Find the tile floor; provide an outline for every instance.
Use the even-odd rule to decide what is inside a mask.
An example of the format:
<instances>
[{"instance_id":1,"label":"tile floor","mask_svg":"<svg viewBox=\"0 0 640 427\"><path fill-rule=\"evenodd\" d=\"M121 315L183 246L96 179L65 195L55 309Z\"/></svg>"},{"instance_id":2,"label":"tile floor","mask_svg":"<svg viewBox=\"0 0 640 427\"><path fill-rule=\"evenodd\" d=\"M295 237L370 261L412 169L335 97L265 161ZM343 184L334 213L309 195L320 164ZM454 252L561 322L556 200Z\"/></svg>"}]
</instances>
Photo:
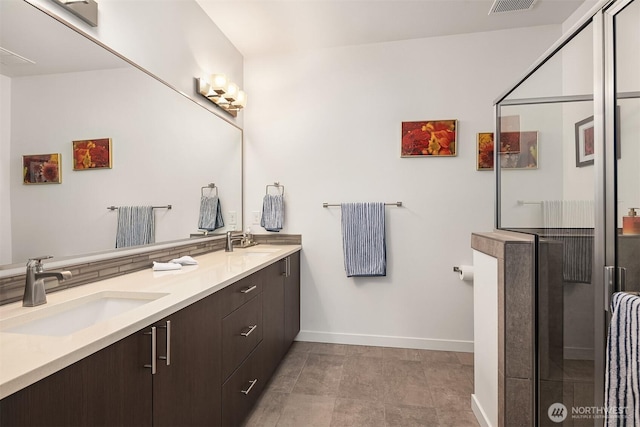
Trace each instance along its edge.
<instances>
[{"instance_id":1,"label":"tile floor","mask_svg":"<svg viewBox=\"0 0 640 427\"><path fill-rule=\"evenodd\" d=\"M245 427L307 427L324 426L342 427L353 426L370 427L387 426L454 427L479 426L469 406L473 389L473 354L465 353L299 342L295 342L246 421Z\"/></svg>"}]
</instances>

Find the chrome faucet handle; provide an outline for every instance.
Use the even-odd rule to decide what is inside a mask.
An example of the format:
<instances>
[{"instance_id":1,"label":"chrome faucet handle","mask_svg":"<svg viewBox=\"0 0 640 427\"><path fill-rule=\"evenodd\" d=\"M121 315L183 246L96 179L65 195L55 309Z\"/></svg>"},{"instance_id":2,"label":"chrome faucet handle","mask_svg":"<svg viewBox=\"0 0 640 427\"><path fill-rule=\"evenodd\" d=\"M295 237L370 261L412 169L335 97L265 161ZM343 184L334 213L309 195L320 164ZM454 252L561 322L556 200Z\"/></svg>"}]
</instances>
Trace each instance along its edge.
<instances>
[{"instance_id":1,"label":"chrome faucet handle","mask_svg":"<svg viewBox=\"0 0 640 427\"><path fill-rule=\"evenodd\" d=\"M34 258L29 258L27 265L28 268L33 267L40 273L43 269L42 260L46 259L50 259L54 257L50 255L42 255L44 256L32 257Z\"/></svg>"}]
</instances>

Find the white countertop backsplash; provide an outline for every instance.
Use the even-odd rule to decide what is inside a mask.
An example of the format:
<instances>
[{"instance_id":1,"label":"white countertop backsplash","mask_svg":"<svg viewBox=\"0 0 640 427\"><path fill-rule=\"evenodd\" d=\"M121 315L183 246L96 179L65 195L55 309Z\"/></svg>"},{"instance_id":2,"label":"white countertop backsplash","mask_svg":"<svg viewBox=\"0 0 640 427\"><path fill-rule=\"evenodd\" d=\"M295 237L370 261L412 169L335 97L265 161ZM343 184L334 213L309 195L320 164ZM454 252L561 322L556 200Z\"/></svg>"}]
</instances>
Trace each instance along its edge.
<instances>
[{"instance_id":1,"label":"white countertop backsplash","mask_svg":"<svg viewBox=\"0 0 640 427\"><path fill-rule=\"evenodd\" d=\"M230 253L218 251L194 257L199 265L185 266L180 270L168 271L152 271L151 265L145 270L72 288L47 295L48 303L37 307L22 307L22 301L0 306L0 400L25 387L88 356L241 279L301 249L301 245L271 245L261 244L245 249L235 249ZM39 310L49 310L56 305L104 291L166 293L167 295L69 335L63 336L42 336L5 332L9 325L14 324L18 316L38 317ZM269 251L259 256L242 256L243 252L256 252Z\"/></svg>"}]
</instances>

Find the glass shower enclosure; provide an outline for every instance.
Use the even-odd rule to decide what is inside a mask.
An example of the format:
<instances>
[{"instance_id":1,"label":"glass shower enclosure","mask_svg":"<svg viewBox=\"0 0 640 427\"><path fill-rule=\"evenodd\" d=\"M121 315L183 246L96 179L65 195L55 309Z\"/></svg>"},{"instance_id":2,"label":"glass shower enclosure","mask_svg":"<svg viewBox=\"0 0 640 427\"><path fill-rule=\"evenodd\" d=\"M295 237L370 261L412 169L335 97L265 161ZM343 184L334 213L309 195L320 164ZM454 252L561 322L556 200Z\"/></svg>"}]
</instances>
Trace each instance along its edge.
<instances>
[{"instance_id":1,"label":"glass shower enclosure","mask_svg":"<svg viewBox=\"0 0 640 427\"><path fill-rule=\"evenodd\" d=\"M535 374L536 418L531 425L552 426L603 426L604 420L605 354L609 298L614 291L640 291L640 209L640 186L640 0L613 0L601 2L526 73L524 78L496 101L496 125L494 135L494 163L497 189L496 208L496 228L530 234L535 237L536 254L535 325L536 343Z\"/></svg>"}]
</instances>

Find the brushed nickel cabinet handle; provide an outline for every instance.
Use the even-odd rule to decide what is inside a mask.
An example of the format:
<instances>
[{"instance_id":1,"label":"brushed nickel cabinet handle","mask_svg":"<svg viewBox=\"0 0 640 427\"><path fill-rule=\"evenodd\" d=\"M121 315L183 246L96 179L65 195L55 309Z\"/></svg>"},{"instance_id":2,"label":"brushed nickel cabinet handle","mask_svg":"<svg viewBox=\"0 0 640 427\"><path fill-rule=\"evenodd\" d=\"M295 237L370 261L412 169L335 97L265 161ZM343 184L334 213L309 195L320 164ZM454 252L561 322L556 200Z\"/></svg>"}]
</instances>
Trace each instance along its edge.
<instances>
[{"instance_id":1,"label":"brushed nickel cabinet handle","mask_svg":"<svg viewBox=\"0 0 640 427\"><path fill-rule=\"evenodd\" d=\"M240 291L240 292L246 294L256 289L258 287L255 285L241 290Z\"/></svg>"},{"instance_id":2,"label":"brushed nickel cabinet handle","mask_svg":"<svg viewBox=\"0 0 640 427\"><path fill-rule=\"evenodd\" d=\"M145 368L150 368L152 375L156 374L157 367L156 362L157 354L156 350L157 338L156 327L151 327L151 332L143 333L146 335L151 335L151 364L144 365Z\"/></svg>"},{"instance_id":3,"label":"brushed nickel cabinet handle","mask_svg":"<svg viewBox=\"0 0 640 427\"><path fill-rule=\"evenodd\" d=\"M258 379L254 379L253 381L250 381L250 385L251 384L246 390L242 390L241 393L248 395L249 393L255 385L257 383Z\"/></svg>"},{"instance_id":4,"label":"brushed nickel cabinet handle","mask_svg":"<svg viewBox=\"0 0 640 427\"><path fill-rule=\"evenodd\" d=\"M244 337L248 337L257 327L259 325L255 324L257 325L250 326L248 331L246 332L242 332L240 335Z\"/></svg>"},{"instance_id":5,"label":"brushed nickel cabinet handle","mask_svg":"<svg viewBox=\"0 0 640 427\"><path fill-rule=\"evenodd\" d=\"M165 325L158 327L166 330L166 351L165 356L159 356L158 358L166 361L166 365L168 366L170 365L171 355L170 357L171 351L171 321L166 321Z\"/></svg>"}]
</instances>

